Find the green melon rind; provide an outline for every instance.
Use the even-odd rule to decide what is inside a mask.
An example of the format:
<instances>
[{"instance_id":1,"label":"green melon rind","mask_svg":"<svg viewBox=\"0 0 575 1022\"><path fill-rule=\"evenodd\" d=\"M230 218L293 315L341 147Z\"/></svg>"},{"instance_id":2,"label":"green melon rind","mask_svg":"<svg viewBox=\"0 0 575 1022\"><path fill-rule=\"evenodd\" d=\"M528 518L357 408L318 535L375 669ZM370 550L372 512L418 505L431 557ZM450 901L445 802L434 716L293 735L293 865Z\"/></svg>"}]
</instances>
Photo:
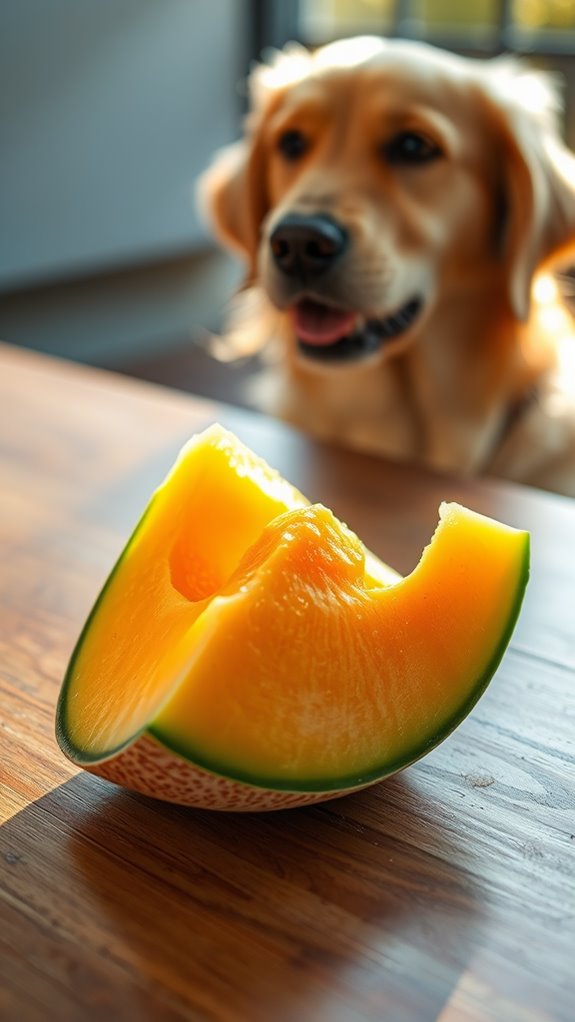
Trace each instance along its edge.
<instances>
[{"instance_id":1,"label":"green melon rind","mask_svg":"<svg viewBox=\"0 0 575 1022\"><path fill-rule=\"evenodd\" d=\"M530 536L525 532L522 554L518 564L516 594L506 622L494 647L492 655L468 697L453 715L435 732L402 756L363 773L324 778L304 779L263 777L252 772L226 766L180 741L169 733L151 723L145 730L165 747L189 762L220 776L255 787L295 792L340 791L370 784L396 773L420 759L447 738L469 714L485 691L497 669L506 651L519 616L529 577L530 559Z\"/></svg>"},{"instance_id":2,"label":"green melon rind","mask_svg":"<svg viewBox=\"0 0 575 1022\"><path fill-rule=\"evenodd\" d=\"M90 755L70 741L67 723L67 706L69 689L81 650L95 619L111 585L140 534L160 492L156 491L153 495L107 578L88 616L75 645L65 674L56 709L56 725L55 729L57 742L62 751L71 761L81 766L97 763L114 757L134 742L147 728L141 729L128 737L125 742L114 748L106 751L105 755L100 754Z\"/></svg>"},{"instance_id":3,"label":"green melon rind","mask_svg":"<svg viewBox=\"0 0 575 1022\"><path fill-rule=\"evenodd\" d=\"M92 755L75 745L69 738L66 710L68 691L81 648L109 588L136 540L157 498L155 493L121 553L94 604L74 648L61 690L56 713L56 738L61 749L70 760L80 766L88 766L112 759L136 741L146 731L168 749L187 761L220 776L258 788L296 792L337 791L368 784L384 778L403 769L420 759L447 738L469 714L488 686L504 655L515 627L521 608L529 576L530 550L529 533L524 533L524 544L517 577L516 594L509 616L491 657L468 698L453 716L447 720L439 730L403 756L360 774L345 775L334 778L294 779L263 777L252 772L229 768L179 741L170 734L152 723L132 734L120 745L101 753Z\"/></svg>"}]
</instances>

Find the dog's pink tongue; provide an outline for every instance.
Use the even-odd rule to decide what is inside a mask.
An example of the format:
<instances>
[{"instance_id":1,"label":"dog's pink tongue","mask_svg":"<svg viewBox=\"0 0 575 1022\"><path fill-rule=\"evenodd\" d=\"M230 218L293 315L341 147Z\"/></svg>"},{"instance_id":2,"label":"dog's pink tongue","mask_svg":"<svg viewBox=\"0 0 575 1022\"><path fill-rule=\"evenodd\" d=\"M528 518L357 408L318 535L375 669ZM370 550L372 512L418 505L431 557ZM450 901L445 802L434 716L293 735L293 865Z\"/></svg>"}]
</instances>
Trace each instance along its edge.
<instances>
[{"instance_id":1,"label":"dog's pink tongue","mask_svg":"<svg viewBox=\"0 0 575 1022\"><path fill-rule=\"evenodd\" d=\"M336 342L353 330L355 319L355 314L327 306L309 299L304 299L296 304L291 311L295 331L298 337L308 344L319 346L326 346Z\"/></svg>"}]
</instances>

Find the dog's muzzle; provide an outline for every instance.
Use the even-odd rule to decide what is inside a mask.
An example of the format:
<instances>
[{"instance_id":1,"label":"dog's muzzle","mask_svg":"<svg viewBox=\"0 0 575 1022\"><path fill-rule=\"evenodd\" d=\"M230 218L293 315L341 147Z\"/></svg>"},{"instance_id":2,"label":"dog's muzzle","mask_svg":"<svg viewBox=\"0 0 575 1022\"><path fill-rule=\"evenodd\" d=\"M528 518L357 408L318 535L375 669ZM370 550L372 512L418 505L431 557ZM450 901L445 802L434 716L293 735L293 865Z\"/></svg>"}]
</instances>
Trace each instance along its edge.
<instances>
[{"instance_id":1,"label":"dog's muzzle","mask_svg":"<svg viewBox=\"0 0 575 1022\"><path fill-rule=\"evenodd\" d=\"M318 213L310 215L289 213L271 231L269 242L275 266L284 282L285 289L291 296L290 314L300 353L312 359L333 362L354 360L375 353L384 345L405 333L416 319L423 305L421 298L413 296L399 308L380 318L364 318L359 310L343 309L332 300L333 279L329 272L348 249L350 240L348 232L339 222L326 214Z\"/></svg>"}]
</instances>

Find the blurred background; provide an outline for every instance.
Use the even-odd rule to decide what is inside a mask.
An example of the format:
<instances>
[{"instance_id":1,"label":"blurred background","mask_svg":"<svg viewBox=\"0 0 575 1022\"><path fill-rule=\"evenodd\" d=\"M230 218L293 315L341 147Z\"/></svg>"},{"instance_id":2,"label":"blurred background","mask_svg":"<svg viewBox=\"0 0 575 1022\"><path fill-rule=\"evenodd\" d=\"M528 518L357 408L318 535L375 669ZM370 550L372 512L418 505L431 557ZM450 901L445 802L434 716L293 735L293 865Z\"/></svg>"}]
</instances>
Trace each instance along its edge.
<instances>
[{"instance_id":1,"label":"blurred background","mask_svg":"<svg viewBox=\"0 0 575 1022\"><path fill-rule=\"evenodd\" d=\"M248 402L244 384L253 367L249 362L233 366L216 363L204 351L205 332L220 329L226 301L241 276L241 268L215 248L194 208L194 180L218 147L238 137L245 106L244 81L251 62L266 48L294 39L313 46L344 36L363 32L422 39L463 54L482 57L511 51L561 75L565 97L564 134L575 149L575 0L48 0L0 0L0 340L238 403Z\"/></svg>"}]
</instances>

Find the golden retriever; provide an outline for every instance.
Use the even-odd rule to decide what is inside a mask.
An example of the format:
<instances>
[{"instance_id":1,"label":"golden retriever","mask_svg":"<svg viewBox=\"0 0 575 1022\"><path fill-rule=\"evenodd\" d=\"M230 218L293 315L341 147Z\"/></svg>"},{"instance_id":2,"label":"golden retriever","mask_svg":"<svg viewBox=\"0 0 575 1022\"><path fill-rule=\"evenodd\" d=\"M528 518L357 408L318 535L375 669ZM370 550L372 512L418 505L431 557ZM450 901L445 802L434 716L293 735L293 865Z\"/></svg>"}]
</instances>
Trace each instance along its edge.
<instances>
[{"instance_id":1,"label":"golden retriever","mask_svg":"<svg viewBox=\"0 0 575 1022\"><path fill-rule=\"evenodd\" d=\"M413 42L366 37L332 43L312 53L293 44L250 74L250 106L244 138L220 152L200 182L200 196L220 240L247 261L247 279L227 341L233 353L245 354L272 340L281 353L273 372L277 385L265 408L323 439L460 474L487 473L575 496L575 341L571 316L561 305L552 275L536 275L575 241L575 158L561 143L557 125L560 106L549 78L505 57L477 62Z\"/></svg>"}]
</instances>

